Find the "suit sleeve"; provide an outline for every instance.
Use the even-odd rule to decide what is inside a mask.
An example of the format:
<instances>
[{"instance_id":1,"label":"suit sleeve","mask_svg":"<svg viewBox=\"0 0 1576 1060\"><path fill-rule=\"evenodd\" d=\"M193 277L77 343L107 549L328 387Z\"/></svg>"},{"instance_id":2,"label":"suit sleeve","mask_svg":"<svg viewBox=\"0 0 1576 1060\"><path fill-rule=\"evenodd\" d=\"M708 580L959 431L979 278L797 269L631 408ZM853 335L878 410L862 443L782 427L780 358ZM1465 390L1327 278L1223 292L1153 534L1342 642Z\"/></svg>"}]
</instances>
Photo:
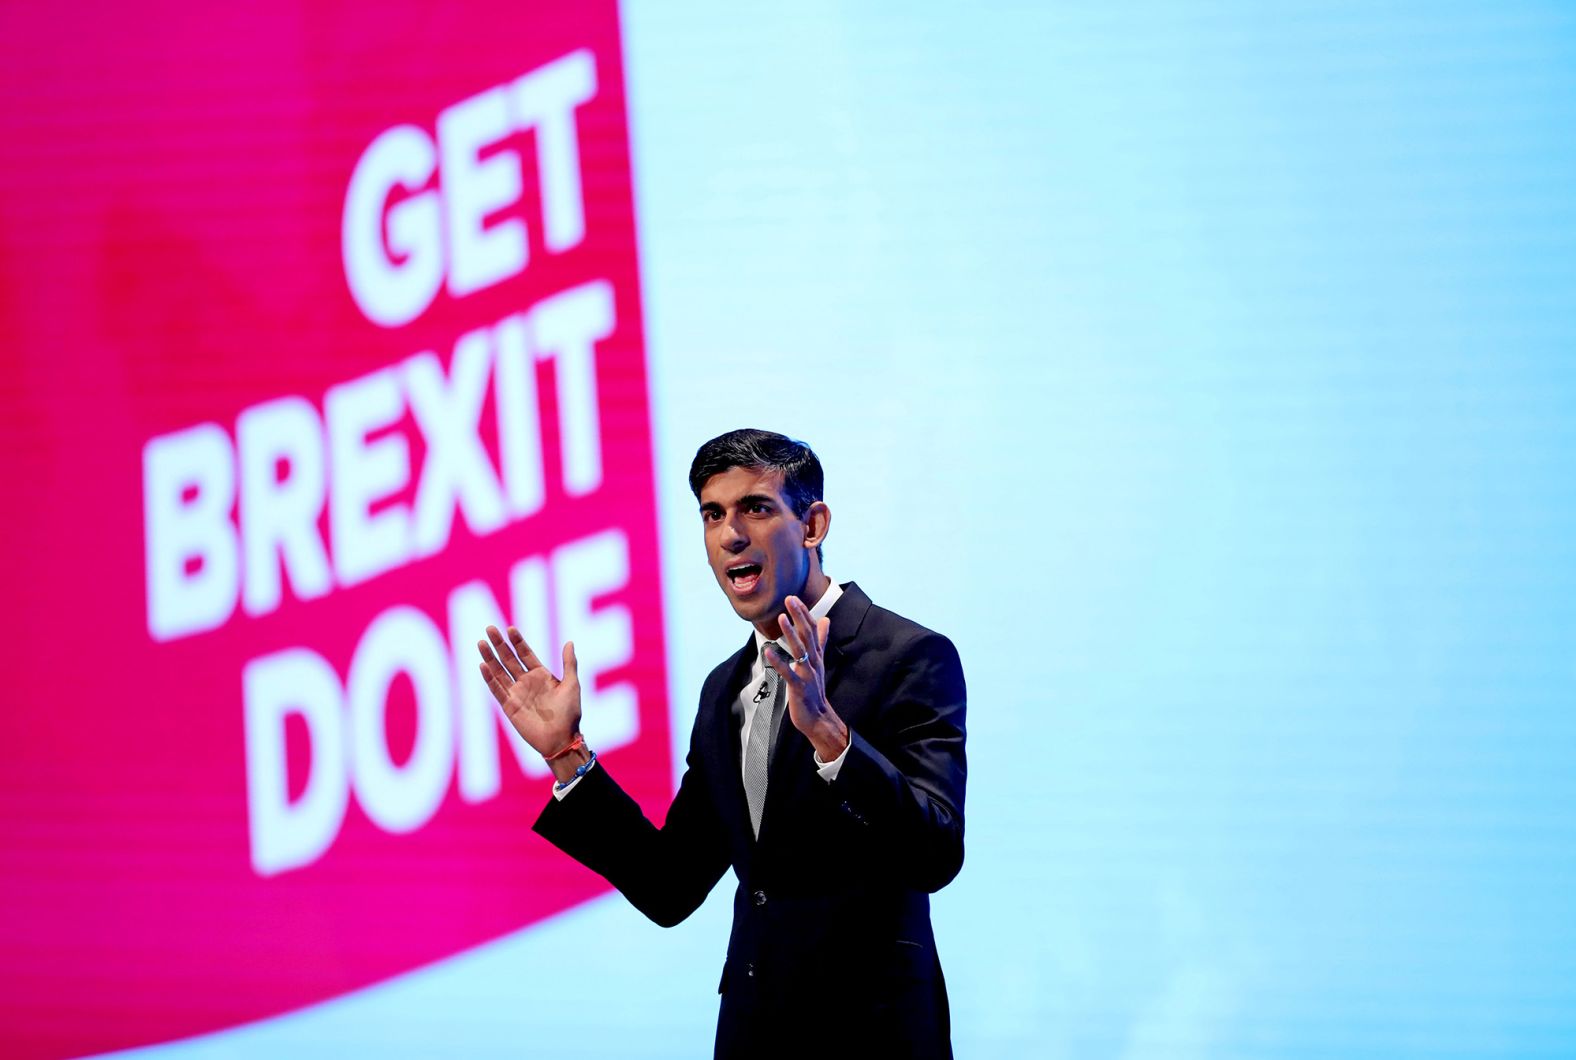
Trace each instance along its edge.
<instances>
[{"instance_id":1,"label":"suit sleeve","mask_svg":"<svg viewBox=\"0 0 1576 1060\"><path fill-rule=\"evenodd\" d=\"M727 843L702 777L695 767L696 754L692 747L684 777L662 828L655 827L600 763L586 774L563 800L549 800L533 829L572 857L605 878L648 918L666 928L683 921L703 902L728 865Z\"/></svg>"},{"instance_id":2,"label":"suit sleeve","mask_svg":"<svg viewBox=\"0 0 1576 1060\"><path fill-rule=\"evenodd\" d=\"M868 734L852 728L846 759L831 786L846 813L865 827L905 886L933 893L951 881L961 868L964 854L963 810L966 778L965 739L966 692L961 662L949 639L928 631L897 658L895 678L867 723Z\"/></svg>"}]
</instances>

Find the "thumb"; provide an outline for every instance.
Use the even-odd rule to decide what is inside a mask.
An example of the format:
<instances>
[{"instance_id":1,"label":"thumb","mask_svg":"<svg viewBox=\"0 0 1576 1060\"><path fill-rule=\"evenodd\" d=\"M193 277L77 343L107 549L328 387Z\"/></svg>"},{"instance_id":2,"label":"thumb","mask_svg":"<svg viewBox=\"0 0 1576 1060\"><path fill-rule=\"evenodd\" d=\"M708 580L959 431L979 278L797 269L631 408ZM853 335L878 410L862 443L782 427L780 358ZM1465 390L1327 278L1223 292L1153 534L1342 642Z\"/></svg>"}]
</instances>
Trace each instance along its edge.
<instances>
[{"instance_id":1,"label":"thumb","mask_svg":"<svg viewBox=\"0 0 1576 1060\"><path fill-rule=\"evenodd\" d=\"M567 641L564 646L562 654L563 662L563 680L578 683L577 659L572 641Z\"/></svg>"}]
</instances>

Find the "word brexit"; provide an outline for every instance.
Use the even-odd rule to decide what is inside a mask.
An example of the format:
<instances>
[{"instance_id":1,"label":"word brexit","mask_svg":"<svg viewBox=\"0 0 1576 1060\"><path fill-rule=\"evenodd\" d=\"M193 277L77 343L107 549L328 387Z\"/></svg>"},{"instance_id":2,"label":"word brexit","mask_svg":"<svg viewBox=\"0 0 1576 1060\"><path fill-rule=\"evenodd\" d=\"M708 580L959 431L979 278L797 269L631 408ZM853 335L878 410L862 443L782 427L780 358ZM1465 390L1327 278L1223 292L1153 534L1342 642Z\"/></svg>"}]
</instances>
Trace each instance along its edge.
<instances>
[{"instance_id":1,"label":"word brexit","mask_svg":"<svg viewBox=\"0 0 1576 1060\"><path fill-rule=\"evenodd\" d=\"M304 397L290 396L254 405L239 414L234 436L212 421L153 438L143 448L147 626L155 640L166 641L216 628L229 620L238 602L254 618L274 611L282 602L281 567L300 599L314 599L442 550L448 543L456 510L478 536L538 513L544 504L546 483L535 361L554 363L563 490L571 497L595 492L603 476L594 344L611 334L615 322L611 286L600 281L569 289L457 340L447 378L435 353L427 352L327 390L322 414ZM426 450L411 504L388 500L411 483L411 448L405 435L393 430L409 410ZM492 377L502 475L496 475L477 431ZM326 505L328 534L318 529Z\"/></svg>"}]
</instances>

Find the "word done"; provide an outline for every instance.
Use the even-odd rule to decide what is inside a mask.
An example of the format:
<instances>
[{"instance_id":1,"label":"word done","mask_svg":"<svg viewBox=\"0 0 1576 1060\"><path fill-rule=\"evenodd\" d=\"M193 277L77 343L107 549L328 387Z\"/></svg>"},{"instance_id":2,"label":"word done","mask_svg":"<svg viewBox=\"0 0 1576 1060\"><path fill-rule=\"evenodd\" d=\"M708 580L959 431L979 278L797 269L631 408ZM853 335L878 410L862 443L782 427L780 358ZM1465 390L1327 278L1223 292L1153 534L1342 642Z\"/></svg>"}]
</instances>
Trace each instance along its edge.
<instances>
[{"instance_id":1,"label":"word done","mask_svg":"<svg viewBox=\"0 0 1576 1060\"><path fill-rule=\"evenodd\" d=\"M549 769L515 733L480 676L475 644L488 624L504 627L503 610L484 581L470 581L452 590L447 599L447 637L423 610L406 605L391 606L375 617L357 642L343 682L332 664L312 648L294 647L250 660L242 672L249 837L252 867L264 877L312 863L331 846L343 823L351 793L373 824L389 833L408 833L425 825L438 810L456 777L461 799L476 804L500 792L499 738L502 734L523 774L546 778ZM627 607L612 601L592 610L593 600L626 587L629 577L628 540L620 530L610 529L513 563L508 577L514 620L545 661L549 612L556 630L574 630L586 738L602 752L631 743L640 733L635 686L621 681L599 687L599 677L628 663L633 657L633 623ZM402 675L410 681L416 705L415 743L403 764L394 762L387 743L387 704L390 685ZM303 791L291 801L285 727L292 714L306 723L311 760Z\"/></svg>"}]
</instances>

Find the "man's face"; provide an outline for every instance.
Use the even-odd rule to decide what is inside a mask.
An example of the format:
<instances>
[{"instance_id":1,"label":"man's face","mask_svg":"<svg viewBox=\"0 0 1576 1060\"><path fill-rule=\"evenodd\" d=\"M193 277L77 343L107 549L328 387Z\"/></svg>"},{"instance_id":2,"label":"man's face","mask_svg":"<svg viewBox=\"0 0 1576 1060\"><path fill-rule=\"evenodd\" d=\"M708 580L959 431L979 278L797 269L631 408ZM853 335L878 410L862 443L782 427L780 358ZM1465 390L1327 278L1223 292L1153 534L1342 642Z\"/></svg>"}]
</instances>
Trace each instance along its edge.
<instances>
[{"instance_id":1,"label":"man's face","mask_svg":"<svg viewBox=\"0 0 1576 1060\"><path fill-rule=\"evenodd\" d=\"M782 472L737 467L710 477L701 489L700 502L708 559L719 583L738 616L754 624L772 618L784 610L786 596L804 593L814 552L806 543L806 523L794 515L782 493Z\"/></svg>"}]
</instances>

